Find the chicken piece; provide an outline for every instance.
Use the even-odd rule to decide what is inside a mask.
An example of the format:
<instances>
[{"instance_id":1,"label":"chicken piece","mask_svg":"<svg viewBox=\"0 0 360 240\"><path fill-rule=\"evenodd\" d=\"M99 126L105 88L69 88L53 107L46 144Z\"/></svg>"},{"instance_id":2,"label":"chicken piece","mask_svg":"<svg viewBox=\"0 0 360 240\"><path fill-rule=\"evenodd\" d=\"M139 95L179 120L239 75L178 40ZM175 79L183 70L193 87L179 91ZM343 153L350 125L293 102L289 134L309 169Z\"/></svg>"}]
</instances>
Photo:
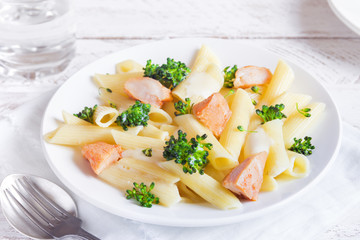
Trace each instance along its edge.
<instances>
[{"instance_id":1,"label":"chicken piece","mask_svg":"<svg viewBox=\"0 0 360 240\"><path fill-rule=\"evenodd\" d=\"M103 142L95 142L97 143L90 144L83 146L81 151L83 155L90 163L91 167L96 174L98 175L106 168L117 161L122 157L122 152L123 152L122 148L118 145L113 145Z\"/></svg>"},{"instance_id":2,"label":"chicken piece","mask_svg":"<svg viewBox=\"0 0 360 240\"><path fill-rule=\"evenodd\" d=\"M215 93L206 99L198 103L193 106L193 113L197 119L213 132L216 137L220 136L226 125L232 113L225 98L219 93Z\"/></svg>"},{"instance_id":3,"label":"chicken piece","mask_svg":"<svg viewBox=\"0 0 360 240\"><path fill-rule=\"evenodd\" d=\"M124 89L127 95L131 98L139 100L144 103L148 103L152 105L160 108L164 101L170 101L173 99L171 94L171 90L165 87L158 81L154 79L146 77L136 78L127 80L124 85Z\"/></svg>"},{"instance_id":4,"label":"chicken piece","mask_svg":"<svg viewBox=\"0 0 360 240\"><path fill-rule=\"evenodd\" d=\"M272 77L272 74L268 68L262 67L250 66L246 66L237 70L235 74L234 87L237 88L250 88L248 87L263 85L269 83Z\"/></svg>"},{"instance_id":5,"label":"chicken piece","mask_svg":"<svg viewBox=\"0 0 360 240\"><path fill-rule=\"evenodd\" d=\"M237 194L241 195L250 200L256 201L263 181L263 174L266 161L268 154L266 151L264 151L251 156L246 159L236 167L227 175L223 181L223 186L228 189Z\"/></svg>"}]
</instances>

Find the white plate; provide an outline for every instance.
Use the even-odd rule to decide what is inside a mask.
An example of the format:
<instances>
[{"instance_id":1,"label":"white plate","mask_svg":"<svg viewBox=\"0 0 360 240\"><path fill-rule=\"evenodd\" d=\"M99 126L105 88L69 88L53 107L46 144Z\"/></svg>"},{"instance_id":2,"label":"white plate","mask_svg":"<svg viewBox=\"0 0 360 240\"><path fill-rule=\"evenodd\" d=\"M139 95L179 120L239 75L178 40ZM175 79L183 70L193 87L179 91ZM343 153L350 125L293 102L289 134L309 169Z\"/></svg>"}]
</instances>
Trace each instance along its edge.
<instances>
[{"instance_id":1,"label":"white plate","mask_svg":"<svg viewBox=\"0 0 360 240\"><path fill-rule=\"evenodd\" d=\"M348 27L356 33L360 35L360 1L358 0L328 0L329 5L337 17Z\"/></svg>"},{"instance_id":2,"label":"white plate","mask_svg":"<svg viewBox=\"0 0 360 240\"><path fill-rule=\"evenodd\" d=\"M244 202L242 209L224 211L216 209L208 205L196 205L181 203L171 208L167 208L157 205L150 209L140 207L132 201L126 200L121 192L96 178L92 172L87 161L82 158L79 149L49 144L43 141L44 152L52 169L65 185L75 193L95 206L117 215L127 218L153 224L176 226L202 226L221 225L235 222L250 218L259 216L296 196L316 180L329 166L334 159L339 148L341 129L339 114L333 101L323 86L311 76L299 67L287 61L295 72L296 80L292 87L297 92L310 94L314 101L320 101L326 103L327 107L321 123L312 136L316 149L310 157L311 167L311 174L306 178L297 180L281 185L278 191L260 194L258 202ZM167 57L171 57L189 64L202 43L207 44L218 55L224 66L236 64L240 66L251 65L265 66L274 71L279 57L267 51L255 47L228 40L206 39L180 39L162 41L134 47L109 55L85 67L69 79L54 95L48 105L43 118L42 135L55 129L62 120L61 111L65 110L71 113L79 112L84 106L92 106L99 102L97 98L98 90L91 78L96 73L114 73L115 64L125 59L133 59L143 64L150 58L156 63L165 62Z\"/></svg>"}]
</instances>

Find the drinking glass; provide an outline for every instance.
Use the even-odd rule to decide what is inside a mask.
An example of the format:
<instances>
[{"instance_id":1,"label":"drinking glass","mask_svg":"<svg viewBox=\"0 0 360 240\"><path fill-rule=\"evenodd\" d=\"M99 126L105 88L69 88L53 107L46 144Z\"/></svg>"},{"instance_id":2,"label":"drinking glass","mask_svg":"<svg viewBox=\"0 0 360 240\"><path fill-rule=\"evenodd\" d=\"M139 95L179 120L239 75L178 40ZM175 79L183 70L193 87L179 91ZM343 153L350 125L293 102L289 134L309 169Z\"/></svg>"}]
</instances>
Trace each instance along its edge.
<instances>
[{"instance_id":1,"label":"drinking glass","mask_svg":"<svg viewBox=\"0 0 360 240\"><path fill-rule=\"evenodd\" d=\"M68 0L0 0L0 75L7 77L11 76L31 79L35 79L50 75L56 74L64 70L75 54L75 26L72 11Z\"/></svg>"}]
</instances>

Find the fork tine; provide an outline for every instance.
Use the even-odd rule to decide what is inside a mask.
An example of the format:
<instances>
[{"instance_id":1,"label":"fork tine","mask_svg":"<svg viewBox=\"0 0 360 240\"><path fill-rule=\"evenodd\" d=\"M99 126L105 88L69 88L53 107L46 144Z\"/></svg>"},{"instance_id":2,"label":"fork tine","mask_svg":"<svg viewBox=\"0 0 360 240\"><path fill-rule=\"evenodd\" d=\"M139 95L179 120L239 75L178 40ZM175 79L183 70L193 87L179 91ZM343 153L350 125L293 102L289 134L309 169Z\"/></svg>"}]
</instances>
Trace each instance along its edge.
<instances>
[{"instance_id":1,"label":"fork tine","mask_svg":"<svg viewBox=\"0 0 360 240\"><path fill-rule=\"evenodd\" d=\"M13 186L12 187L20 198L21 198L22 201L26 203L26 205L30 207L36 214L37 215L45 222L49 223L50 221L51 220L47 218L33 205L34 204L30 202L18 189Z\"/></svg>"},{"instance_id":2,"label":"fork tine","mask_svg":"<svg viewBox=\"0 0 360 240\"><path fill-rule=\"evenodd\" d=\"M16 208L13 203L15 203L17 207L21 209L21 210L32 223L34 224L45 233L52 237L53 237L51 233L46 229L46 226L37 219L23 206L11 192L9 189L5 189L4 191L7 199L15 209L17 209ZM10 196L13 201L10 200L9 197Z\"/></svg>"},{"instance_id":3,"label":"fork tine","mask_svg":"<svg viewBox=\"0 0 360 240\"><path fill-rule=\"evenodd\" d=\"M20 180L24 180L22 181L19 180L20 183L29 194L37 203L47 210L47 212L55 218L56 218L60 217L55 212L62 214L64 216L73 216L65 210L60 206L50 199L43 194L40 189L31 182L28 178L24 177Z\"/></svg>"}]
</instances>

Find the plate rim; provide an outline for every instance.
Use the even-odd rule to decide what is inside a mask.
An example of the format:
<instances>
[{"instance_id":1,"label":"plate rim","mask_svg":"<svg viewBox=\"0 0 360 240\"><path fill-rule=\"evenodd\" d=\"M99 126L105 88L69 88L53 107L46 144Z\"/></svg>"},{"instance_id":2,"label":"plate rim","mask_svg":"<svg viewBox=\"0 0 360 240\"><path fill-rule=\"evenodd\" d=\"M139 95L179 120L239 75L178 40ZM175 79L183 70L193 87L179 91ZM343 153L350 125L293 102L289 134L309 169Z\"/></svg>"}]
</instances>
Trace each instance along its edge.
<instances>
[{"instance_id":1,"label":"plate rim","mask_svg":"<svg viewBox=\"0 0 360 240\"><path fill-rule=\"evenodd\" d=\"M335 2L334 4L334 0L328 0L328 4L330 7L333 13L336 15L339 20L351 30L357 34L360 35L360 22L358 26L351 21L337 8Z\"/></svg>"},{"instance_id":2,"label":"plate rim","mask_svg":"<svg viewBox=\"0 0 360 240\"><path fill-rule=\"evenodd\" d=\"M197 43L236 41L236 39L194 38L179 38L175 39L167 39L159 41L153 41L149 43L140 44L127 48L122 49L113 53L104 56L84 66L66 80L56 91L48 102L42 117L40 132L41 142L41 146L47 161L51 169L59 179L67 188L81 198L95 207L103 210L111 214L128 219L134 220L139 222L165 226L184 227L194 227L217 226L225 225L255 218L275 210L281 206L298 198L320 181L333 164L339 152L341 144L343 130L342 123L338 108L333 98L322 82L318 81L310 72L305 70L298 64L286 57L281 56L264 48L251 43L238 43L241 45L246 45L277 56L279 60L282 59L298 68L312 77L323 89L334 107L337 122L339 127L336 132L339 137L338 137L334 151L325 167L307 184L298 191L287 197L271 205L255 211L241 214L235 216L221 217L214 221L214 218L197 220L197 222L188 222L183 219L165 219L162 217L152 216L136 213L130 216L128 215L123 215L93 198L90 198L81 192L78 192L76 186L66 180L55 167L51 161L45 146L44 133L45 116L48 111L50 104L60 90L64 88L70 81L84 70L84 69L96 64L106 58L110 58L124 51L128 51L141 46L144 47L154 44L158 44L167 42L186 41Z\"/></svg>"}]
</instances>

